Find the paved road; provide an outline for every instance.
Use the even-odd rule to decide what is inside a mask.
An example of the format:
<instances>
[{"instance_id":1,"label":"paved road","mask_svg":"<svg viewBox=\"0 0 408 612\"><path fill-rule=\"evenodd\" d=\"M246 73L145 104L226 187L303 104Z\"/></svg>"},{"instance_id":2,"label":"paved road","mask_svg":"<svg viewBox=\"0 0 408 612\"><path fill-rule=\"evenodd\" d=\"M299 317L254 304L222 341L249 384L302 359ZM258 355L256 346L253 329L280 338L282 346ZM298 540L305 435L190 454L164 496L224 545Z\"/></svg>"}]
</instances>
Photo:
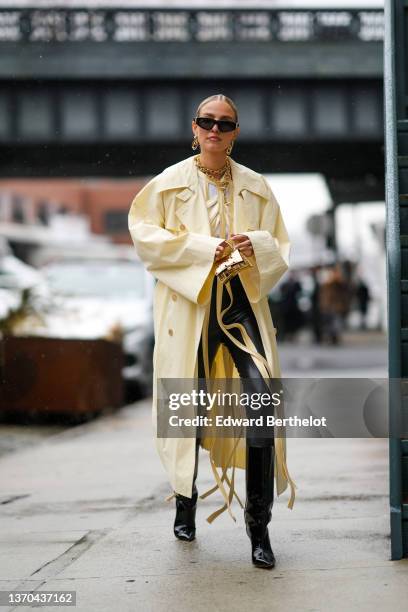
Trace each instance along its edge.
<instances>
[{"instance_id":1,"label":"paved road","mask_svg":"<svg viewBox=\"0 0 408 612\"><path fill-rule=\"evenodd\" d=\"M305 333L299 337L297 343L283 342L278 342L278 347L282 368L282 375L290 377L369 377L386 378L388 365L387 338L385 334L377 332L362 333L357 331L352 331L344 334L342 345L336 346L311 344L309 334Z\"/></svg>"}]
</instances>

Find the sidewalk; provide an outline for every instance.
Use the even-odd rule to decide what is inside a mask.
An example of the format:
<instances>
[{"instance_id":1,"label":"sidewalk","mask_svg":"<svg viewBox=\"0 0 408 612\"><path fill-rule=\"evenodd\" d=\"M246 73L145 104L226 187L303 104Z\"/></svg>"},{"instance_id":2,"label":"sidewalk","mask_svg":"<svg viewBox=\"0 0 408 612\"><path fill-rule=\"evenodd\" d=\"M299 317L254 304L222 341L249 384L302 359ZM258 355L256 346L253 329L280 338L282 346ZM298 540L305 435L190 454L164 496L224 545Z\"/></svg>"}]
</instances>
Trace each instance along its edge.
<instances>
[{"instance_id":1,"label":"sidewalk","mask_svg":"<svg viewBox=\"0 0 408 612\"><path fill-rule=\"evenodd\" d=\"M276 500L269 530L278 565L270 571L252 567L250 556L250 543L245 531L243 513L235 500L233 508L237 524L225 513L210 526L204 519L223 503L219 491L199 503L197 514L197 539L191 543L180 542L173 536L174 500L169 503L162 501L170 489L151 437L150 400L124 408L116 414L77 427L47 439L37 446L3 456L0 460L1 486L1 589L77 590L77 610L86 612L185 611L317 611L322 612L388 610L399 607L408 595L408 560L390 562L388 487L388 441L380 439L288 439L288 467L298 487L294 510L287 509L288 493ZM198 483L201 493L214 483L206 452L201 450ZM238 494L245 500L244 472L238 469Z\"/></svg>"}]
</instances>

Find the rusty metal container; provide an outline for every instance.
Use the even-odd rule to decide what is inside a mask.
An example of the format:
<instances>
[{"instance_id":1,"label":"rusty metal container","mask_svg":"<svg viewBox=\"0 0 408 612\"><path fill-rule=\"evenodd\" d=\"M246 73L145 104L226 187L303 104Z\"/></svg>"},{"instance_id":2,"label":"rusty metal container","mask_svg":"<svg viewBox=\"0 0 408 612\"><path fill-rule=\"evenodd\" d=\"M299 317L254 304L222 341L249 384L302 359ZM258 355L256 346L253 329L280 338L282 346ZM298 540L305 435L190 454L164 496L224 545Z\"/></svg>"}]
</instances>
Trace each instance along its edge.
<instances>
[{"instance_id":1,"label":"rusty metal container","mask_svg":"<svg viewBox=\"0 0 408 612\"><path fill-rule=\"evenodd\" d=\"M121 344L103 339L65 339L31 336L4 336L0 343L0 418L53 418L58 417L75 420L83 420L104 412L113 411L122 405L124 396L122 373L124 358Z\"/></svg>"}]
</instances>

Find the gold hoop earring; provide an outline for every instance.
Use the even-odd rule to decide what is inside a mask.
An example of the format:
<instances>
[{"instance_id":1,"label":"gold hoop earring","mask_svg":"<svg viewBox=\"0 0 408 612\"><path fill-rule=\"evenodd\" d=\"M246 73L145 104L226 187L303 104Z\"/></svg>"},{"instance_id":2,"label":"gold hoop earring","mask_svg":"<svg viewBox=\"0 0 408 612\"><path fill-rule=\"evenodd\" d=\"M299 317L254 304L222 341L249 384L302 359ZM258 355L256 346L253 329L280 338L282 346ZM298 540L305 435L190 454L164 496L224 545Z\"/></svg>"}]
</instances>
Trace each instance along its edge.
<instances>
[{"instance_id":1,"label":"gold hoop earring","mask_svg":"<svg viewBox=\"0 0 408 612\"><path fill-rule=\"evenodd\" d=\"M199 147L199 143L197 135L196 137L195 135L192 142L192 146L191 144L193 150L195 150Z\"/></svg>"},{"instance_id":2,"label":"gold hoop earring","mask_svg":"<svg viewBox=\"0 0 408 612\"><path fill-rule=\"evenodd\" d=\"M226 154L229 155L230 155L233 148L234 142L235 141L231 141L231 143L230 144L226 150Z\"/></svg>"}]
</instances>

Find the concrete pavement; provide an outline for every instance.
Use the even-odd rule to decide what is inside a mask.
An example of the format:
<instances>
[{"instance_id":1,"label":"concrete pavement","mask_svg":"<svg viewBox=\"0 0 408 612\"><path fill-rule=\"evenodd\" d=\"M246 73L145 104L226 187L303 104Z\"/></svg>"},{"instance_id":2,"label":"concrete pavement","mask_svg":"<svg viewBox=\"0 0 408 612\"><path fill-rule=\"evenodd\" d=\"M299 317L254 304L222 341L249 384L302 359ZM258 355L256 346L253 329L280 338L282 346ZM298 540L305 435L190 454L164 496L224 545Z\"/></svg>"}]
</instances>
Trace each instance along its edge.
<instances>
[{"instance_id":1,"label":"concrete pavement","mask_svg":"<svg viewBox=\"0 0 408 612\"><path fill-rule=\"evenodd\" d=\"M179 542L173 535L174 501L167 503L162 499L171 491L152 440L150 404L148 400L124 408L117 413L52 436L38 445L0 457L1 499L0 589L77 590L77 610L89 612L150 610L156 612L171 610L296 611L360 611L399 608L408 595L408 560L390 561L388 490L388 441L381 439L288 439L288 466L297 485L297 497L293 510L287 508L288 492L276 500L269 530L278 565L271 571L253 568L250 558L250 542L245 532L243 512L234 500L235 524L226 512L210 526L204 518L223 503L219 491L199 503L197 514L197 539L191 543ZM207 453L201 449L198 486L201 493L213 484ZM245 500L244 472L238 469L238 493Z\"/></svg>"}]
</instances>

